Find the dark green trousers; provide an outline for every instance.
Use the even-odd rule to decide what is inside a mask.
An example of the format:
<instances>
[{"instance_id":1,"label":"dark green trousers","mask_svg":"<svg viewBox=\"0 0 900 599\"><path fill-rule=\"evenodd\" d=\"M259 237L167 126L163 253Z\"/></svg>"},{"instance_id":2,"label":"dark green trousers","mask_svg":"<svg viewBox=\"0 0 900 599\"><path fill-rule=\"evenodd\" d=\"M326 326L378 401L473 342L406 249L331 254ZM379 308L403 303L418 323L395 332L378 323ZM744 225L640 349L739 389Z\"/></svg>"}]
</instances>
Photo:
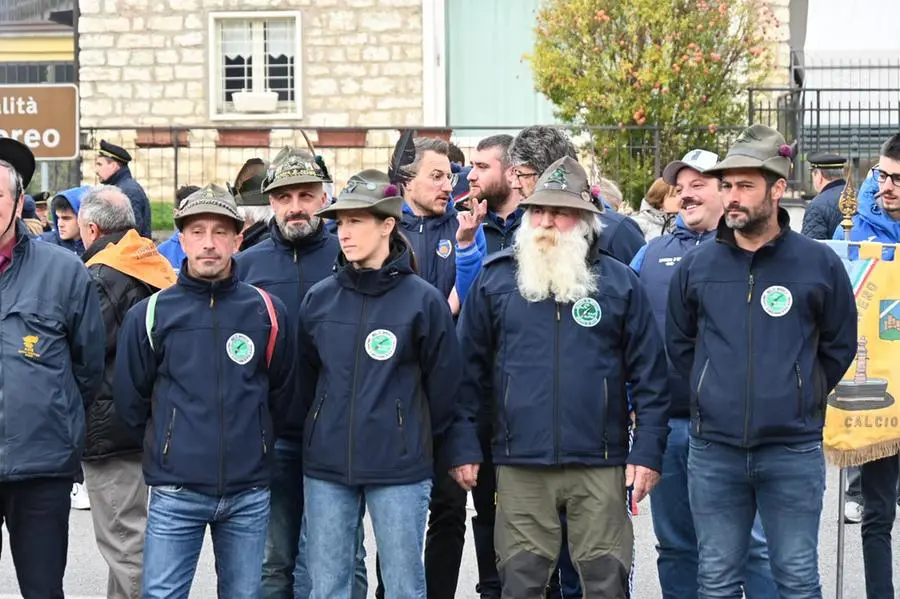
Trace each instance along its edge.
<instances>
[{"instance_id":1,"label":"dark green trousers","mask_svg":"<svg viewBox=\"0 0 900 599\"><path fill-rule=\"evenodd\" d=\"M495 542L503 599L542 599L547 585L558 560L562 537L559 513L565 511L568 523L568 544L573 563L580 576L585 599L625 599L633 552L633 527L625 509L626 495L623 467L563 467L557 468L498 466L497 471L497 499L495 529Z\"/></svg>"}]
</instances>

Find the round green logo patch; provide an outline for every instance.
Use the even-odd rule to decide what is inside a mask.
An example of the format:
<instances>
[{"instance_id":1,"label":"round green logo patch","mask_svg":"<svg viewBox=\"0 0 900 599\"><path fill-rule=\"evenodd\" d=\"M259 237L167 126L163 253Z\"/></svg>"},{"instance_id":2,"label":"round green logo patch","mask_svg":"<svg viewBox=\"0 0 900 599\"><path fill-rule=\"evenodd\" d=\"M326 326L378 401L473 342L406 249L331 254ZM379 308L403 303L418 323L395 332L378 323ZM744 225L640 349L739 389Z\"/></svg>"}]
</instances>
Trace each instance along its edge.
<instances>
[{"instance_id":1,"label":"round green logo patch","mask_svg":"<svg viewBox=\"0 0 900 599\"><path fill-rule=\"evenodd\" d=\"M240 365L245 365L253 358L255 351L255 347L253 342L248 336L241 333L235 333L229 337L226 343L226 351L229 358L234 362Z\"/></svg>"},{"instance_id":2,"label":"round green logo patch","mask_svg":"<svg viewBox=\"0 0 900 599\"><path fill-rule=\"evenodd\" d=\"M761 304L763 309L769 316L776 317L781 317L787 314L791 310L793 299L790 290L782 286L771 286L764 290L761 296Z\"/></svg>"},{"instance_id":3,"label":"round green logo patch","mask_svg":"<svg viewBox=\"0 0 900 599\"><path fill-rule=\"evenodd\" d=\"M395 334L388 330L384 329L376 329L367 336L365 342L365 350L370 357L376 360L382 361L391 358L395 353L397 341Z\"/></svg>"},{"instance_id":4,"label":"round green logo patch","mask_svg":"<svg viewBox=\"0 0 900 599\"><path fill-rule=\"evenodd\" d=\"M573 304L572 311L572 317L575 322L581 326L586 327L592 327L598 324L601 320L602 312L599 304L594 298L583 298L578 300Z\"/></svg>"}]
</instances>

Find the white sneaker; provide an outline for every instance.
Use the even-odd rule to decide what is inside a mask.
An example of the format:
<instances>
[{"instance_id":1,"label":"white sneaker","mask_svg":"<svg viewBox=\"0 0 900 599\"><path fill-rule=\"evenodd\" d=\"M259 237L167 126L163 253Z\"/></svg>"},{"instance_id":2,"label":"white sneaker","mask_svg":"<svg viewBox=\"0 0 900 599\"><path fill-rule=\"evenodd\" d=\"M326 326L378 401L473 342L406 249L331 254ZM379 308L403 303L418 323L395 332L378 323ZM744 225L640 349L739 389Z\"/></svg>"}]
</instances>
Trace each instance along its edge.
<instances>
[{"instance_id":1,"label":"white sneaker","mask_svg":"<svg viewBox=\"0 0 900 599\"><path fill-rule=\"evenodd\" d=\"M859 503L849 499L845 504L844 511L844 522L850 524L856 524L860 523L863 517L863 506Z\"/></svg>"},{"instance_id":2,"label":"white sneaker","mask_svg":"<svg viewBox=\"0 0 900 599\"><path fill-rule=\"evenodd\" d=\"M90 501L86 489L83 484L75 483L71 493L71 505L72 509L83 510L90 510Z\"/></svg>"}]
</instances>

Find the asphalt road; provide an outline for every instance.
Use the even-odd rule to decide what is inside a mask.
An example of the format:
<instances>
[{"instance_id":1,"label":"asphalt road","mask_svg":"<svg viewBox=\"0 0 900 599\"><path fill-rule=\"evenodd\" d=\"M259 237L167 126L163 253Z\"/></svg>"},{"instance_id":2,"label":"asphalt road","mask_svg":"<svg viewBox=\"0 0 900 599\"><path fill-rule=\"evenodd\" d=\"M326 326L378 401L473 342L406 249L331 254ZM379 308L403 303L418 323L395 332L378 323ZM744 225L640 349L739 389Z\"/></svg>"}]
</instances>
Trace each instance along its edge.
<instances>
[{"instance_id":1,"label":"asphalt road","mask_svg":"<svg viewBox=\"0 0 900 599\"><path fill-rule=\"evenodd\" d=\"M90 514L72 510L68 568L64 586L68 599L99 599L105 596L106 580L106 567L95 545ZM654 599L660 597L655 567L655 540L650 519L649 502L645 501L640 507L640 513L635 519L637 562L635 579L637 599ZM821 572L825 599L835 597L835 585L837 534L837 472L830 469L825 511L823 515L820 540ZM859 599L865 596L859 525L847 526L844 597L848 599ZM215 598L215 580L211 547L208 542L202 554L190 599ZM474 589L477 579L474 551L469 535L457 594L458 598L477 599ZM4 552L0 564L0 599L20 597L12 563L8 552ZM894 555L895 585L900 589L900 542L894 537ZM370 528L367 535L370 574L374 572L374 542ZM9 547L4 530L3 548ZM370 587L370 596L374 596L374 580Z\"/></svg>"}]
</instances>

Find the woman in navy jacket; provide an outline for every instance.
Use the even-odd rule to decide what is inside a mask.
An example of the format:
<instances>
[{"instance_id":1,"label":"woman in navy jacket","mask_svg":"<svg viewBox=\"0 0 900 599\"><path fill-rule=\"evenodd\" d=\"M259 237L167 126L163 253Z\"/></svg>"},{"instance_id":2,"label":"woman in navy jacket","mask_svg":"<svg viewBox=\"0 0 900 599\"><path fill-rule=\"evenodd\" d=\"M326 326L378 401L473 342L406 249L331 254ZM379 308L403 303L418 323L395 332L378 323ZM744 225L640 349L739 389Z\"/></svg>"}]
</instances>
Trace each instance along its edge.
<instances>
[{"instance_id":1,"label":"woman in navy jacket","mask_svg":"<svg viewBox=\"0 0 900 599\"><path fill-rule=\"evenodd\" d=\"M350 599L358 532L364 505L371 514L387 596L398 599L426 599L423 553L423 541L434 469L433 438L447 432L456 415L457 388L461 373L461 356L448 303L438 290L415 274L415 261L408 243L398 229L403 201L385 174L369 170L352 177L338 201L316 214L336 221L341 250L335 274L312 287L300 307L300 397L305 410L304 439L305 508L308 525L307 563L312 579L312 599ZM459 466L449 454L440 467Z\"/></svg>"}]
</instances>

